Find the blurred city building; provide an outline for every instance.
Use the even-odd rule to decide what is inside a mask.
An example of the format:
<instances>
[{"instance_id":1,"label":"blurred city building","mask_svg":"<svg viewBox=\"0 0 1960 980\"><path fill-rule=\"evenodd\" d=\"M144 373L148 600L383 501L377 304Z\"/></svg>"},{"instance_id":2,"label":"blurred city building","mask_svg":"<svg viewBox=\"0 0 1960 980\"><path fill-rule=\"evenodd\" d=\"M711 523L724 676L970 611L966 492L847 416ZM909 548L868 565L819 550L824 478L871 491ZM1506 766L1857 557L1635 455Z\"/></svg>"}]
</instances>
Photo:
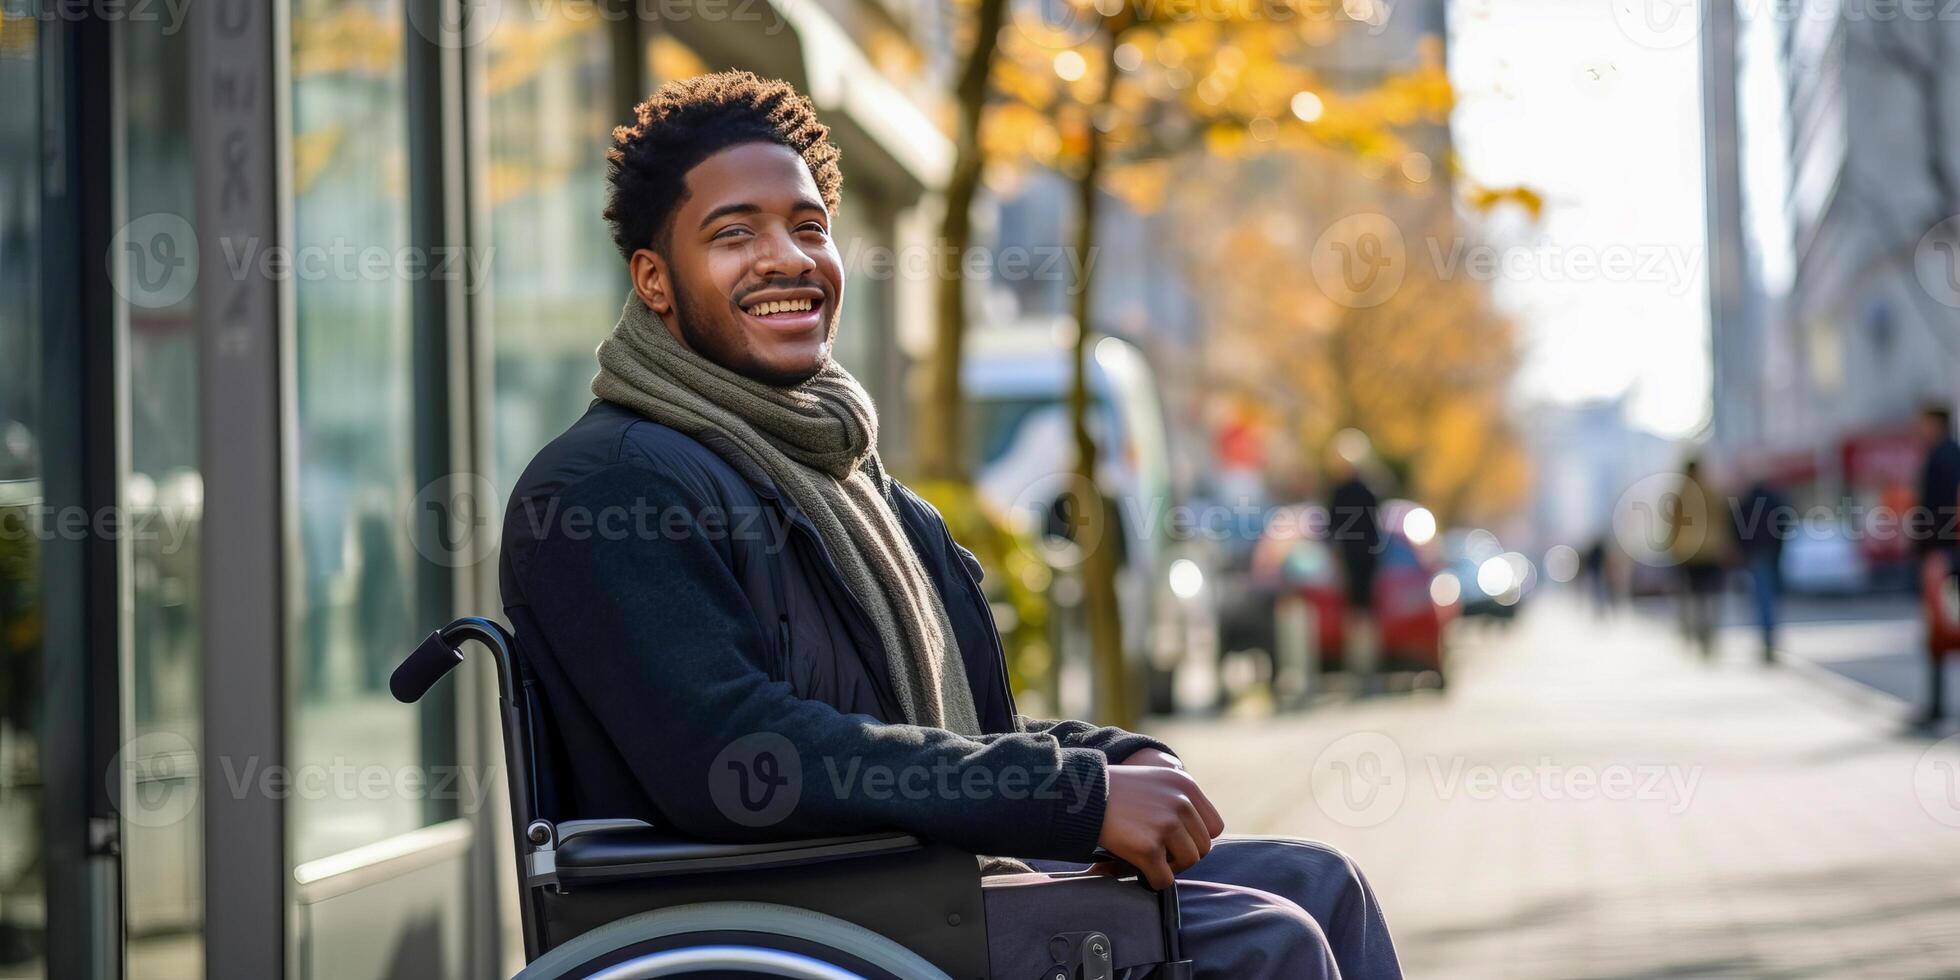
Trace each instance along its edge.
<instances>
[{"instance_id":1,"label":"blurred city building","mask_svg":"<svg viewBox=\"0 0 1960 980\"><path fill-rule=\"evenodd\" d=\"M1530 504L1524 516L1523 534L1503 537L1506 542L1535 554L1560 544L1584 552L1591 542L1615 535L1614 516L1628 493L1656 474L1671 488L1681 449L1676 442L1630 424L1628 409L1633 391L1614 398L1587 402L1543 404L1522 413L1524 440L1535 462ZM1659 541L1630 543L1650 545L1654 553L1662 549Z\"/></svg>"},{"instance_id":2,"label":"blurred city building","mask_svg":"<svg viewBox=\"0 0 1960 980\"><path fill-rule=\"evenodd\" d=\"M1738 89L1741 81L1738 15L1733 0L1709 0L1701 5L1700 39L1702 62L1704 208L1707 222L1706 261L1713 391L1756 391L1762 328L1760 272L1745 243L1742 148L1744 142L1739 118ZM1757 428L1757 400L1746 396L1714 399L1712 429L1718 440Z\"/></svg>"},{"instance_id":3,"label":"blurred city building","mask_svg":"<svg viewBox=\"0 0 1960 980\"><path fill-rule=\"evenodd\" d=\"M1777 478L1804 500L1868 508L1909 499L1920 455L1912 429L1917 407L1927 399L1960 397L1960 241L1951 218L1960 213L1960 78L1952 70L1952 53L1960 50L1960 27L1947 18L1901 12L1896 16L1863 16L1863 6L1808 2L1733 13L1737 5L1704 3L1709 176L1715 444L1740 469ZM1753 72L1772 80L1771 97L1734 106L1738 70L1747 91ZM1778 156L1736 180L1738 115L1745 152ZM1757 213L1749 236L1737 236L1737 211Z\"/></svg>"}]
</instances>

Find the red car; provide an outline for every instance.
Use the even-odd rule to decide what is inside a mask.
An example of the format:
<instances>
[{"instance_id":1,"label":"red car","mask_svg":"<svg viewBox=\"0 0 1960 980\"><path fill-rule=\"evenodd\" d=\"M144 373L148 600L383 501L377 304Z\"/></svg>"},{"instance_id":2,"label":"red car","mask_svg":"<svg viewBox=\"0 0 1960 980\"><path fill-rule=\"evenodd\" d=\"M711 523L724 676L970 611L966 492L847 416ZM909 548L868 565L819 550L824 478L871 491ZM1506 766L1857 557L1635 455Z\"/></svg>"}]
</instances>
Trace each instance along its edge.
<instances>
[{"instance_id":1,"label":"red car","mask_svg":"<svg viewBox=\"0 0 1960 980\"><path fill-rule=\"evenodd\" d=\"M1443 627L1454 607L1436 605L1430 588L1439 566L1427 549L1432 546L1433 530L1419 529L1422 544L1413 543L1405 530L1406 518L1418 508L1405 502L1391 501L1382 506L1383 541L1371 604L1380 635L1383 667L1390 670L1428 670L1443 674ZM1326 539L1327 523L1324 508L1311 505L1293 508L1270 523L1253 556L1253 580L1275 594L1290 592L1305 599L1314 613L1316 641L1322 671L1344 669L1346 593L1341 567Z\"/></svg>"}]
</instances>

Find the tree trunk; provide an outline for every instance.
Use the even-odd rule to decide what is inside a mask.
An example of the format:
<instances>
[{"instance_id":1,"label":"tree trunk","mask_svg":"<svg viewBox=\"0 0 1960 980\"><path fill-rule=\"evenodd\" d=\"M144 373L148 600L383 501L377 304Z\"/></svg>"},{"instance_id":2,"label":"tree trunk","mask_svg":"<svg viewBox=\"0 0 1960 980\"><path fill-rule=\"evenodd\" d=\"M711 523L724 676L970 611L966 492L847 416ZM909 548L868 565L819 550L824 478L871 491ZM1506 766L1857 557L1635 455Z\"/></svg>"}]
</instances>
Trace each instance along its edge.
<instances>
[{"instance_id":1,"label":"tree trunk","mask_svg":"<svg viewBox=\"0 0 1960 980\"><path fill-rule=\"evenodd\" d=\"M1085 162L1077 183L1078 201L1075 267L1084 270L1076 288L1074 311L1077 328L1074 346L1069 410L1076 448L1076 466L1071 513L1075 540L1084 544L1082 574L1099 718L1103 723L1126 727L1135 724L1133 680L1125 656L1116 583L1116 535L1124 532L1109 520L1110 510L1097 482L1097 446L1088 424L1089 394L1088 360L1093 342L1092 265L1086 260L1095 247L1099 179L1103 163L1105 137L1095 122L1110 110L1117 69L1113 56L1120 37L1108 30L1101 97L1090 109Z\"/></svg>"},{"instance_id":2,"label":"tree trunk","mask_svg":"<svg viewBox=\"0 0 1960 980\"><path fill-rule=\"evenodd\" d=\"M949 179L938 242L942 255L951 257L950 265L931 264L942 271L936 287L934 344L928 358L928 384L919 397L919 423L915 433L915 457L919 474L923 479L965 482L967 478L962 419L963 399L961 372L965 326L965 282L960 272L971 235L971 212L984 167L979 131L1007 0L980 0L975 16L975 33L955 91L959 116L955 162Z\"/></svg>"}]
</instances>

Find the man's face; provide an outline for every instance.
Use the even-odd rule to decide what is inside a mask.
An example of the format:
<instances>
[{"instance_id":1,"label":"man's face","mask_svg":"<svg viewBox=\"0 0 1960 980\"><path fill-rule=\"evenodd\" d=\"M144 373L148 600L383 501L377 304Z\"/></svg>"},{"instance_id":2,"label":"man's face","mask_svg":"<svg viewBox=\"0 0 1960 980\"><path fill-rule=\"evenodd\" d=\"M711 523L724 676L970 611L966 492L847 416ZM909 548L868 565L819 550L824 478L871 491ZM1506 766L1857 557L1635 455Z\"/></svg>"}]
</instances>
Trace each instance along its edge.
<instances>
[{"instance_id":1,"label":"man's face","mask_svg":"<svg viewBox=\"0 0 1960 980\"><path fill-rule=\"evenodd\" d=\"M791 386L814 376L829 360L844 283L841 261L829 233L829 216L806 164L795 151L774 143L748 143L727 148L707 158L686 174L687 193L674 214L666 255L641 248L629 263L636 290L684 345L719 365L768 385Z\"/></svg>"}]
</instances>

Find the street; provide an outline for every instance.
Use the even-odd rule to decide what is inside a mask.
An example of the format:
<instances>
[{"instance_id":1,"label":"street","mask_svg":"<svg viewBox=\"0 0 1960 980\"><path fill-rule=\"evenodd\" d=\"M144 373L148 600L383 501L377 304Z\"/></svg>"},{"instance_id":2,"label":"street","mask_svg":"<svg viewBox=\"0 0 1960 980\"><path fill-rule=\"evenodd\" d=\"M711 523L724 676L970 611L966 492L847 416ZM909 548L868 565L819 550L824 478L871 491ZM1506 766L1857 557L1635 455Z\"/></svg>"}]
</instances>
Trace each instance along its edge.
<instances>
[{"instance_id":1,"label":"street","mask_svg":"<svg viewBox=\"0 0 1960 980\"><path fill-rule=\"evenodd\" d=\"M1924 704L1928 673L1923 648L1919 606L1913 596L1903 593L1839 597L1808 597L1785 601L1782 614L1786 624L1780 629L1779 644L1785 657L1800 669L1810 665L1830 672L1823 679L1829 684L1832 674L1854 683L1840 686L1849 697L1866 699L1876 710L1894 712L1902 719ZM1726 607L1728 627L1723 636L1725 650L1740 657L1757 642L1755 632L1748 627L1747 601L1738 593ZM1947 704L1960 704L1960 669L1949 667L1945 673Z\"/></svg>"},{"instance_id":2,"label":"street","mask_svg":"<svg viewBox=\"0 0 1960 980\"><path fill-rule=\"evenodd\" d=\"M1713 665L1692 658L1660 607L1623 609L1603 620L1556 593L1529 607L1509 629L1457 629L1450 689L1320 706L1286 716L1159 725L1225 814L1229 833L1310 836L1347 849L1374 883L1410 977L1960 976L1960 735L1939 741L1900 734L1899 712L1812 667L1763 668L1746 628L1729 628ZM1860 659L1829 656L1831 632L1868 636L1884 626L1792 626L1788 642L1814 664Z\"/></svg>"}]
</instances>

